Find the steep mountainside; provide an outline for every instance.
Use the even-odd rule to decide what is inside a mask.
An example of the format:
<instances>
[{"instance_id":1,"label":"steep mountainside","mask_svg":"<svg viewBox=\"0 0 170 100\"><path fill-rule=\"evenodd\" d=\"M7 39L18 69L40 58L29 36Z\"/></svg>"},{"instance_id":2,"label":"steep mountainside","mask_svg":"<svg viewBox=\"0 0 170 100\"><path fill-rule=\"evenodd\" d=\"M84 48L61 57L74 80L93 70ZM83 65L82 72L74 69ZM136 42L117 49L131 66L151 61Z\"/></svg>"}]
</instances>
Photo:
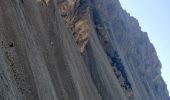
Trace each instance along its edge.
<instances>
[{"instance_id":1,"label":"steep mountainside","mask_svg":"<svg viewBox=\"0 0 170 100\"><path fill-rule=\"evenodd\" d=\"M0 100L170 100L169 94L165 83L161 76L161 64L158 58L154 47L149 40L146 32L141 31L138 21L132 17L126 11L122 9L118 0L0 0Z\"/></svg>"}]
</instances>

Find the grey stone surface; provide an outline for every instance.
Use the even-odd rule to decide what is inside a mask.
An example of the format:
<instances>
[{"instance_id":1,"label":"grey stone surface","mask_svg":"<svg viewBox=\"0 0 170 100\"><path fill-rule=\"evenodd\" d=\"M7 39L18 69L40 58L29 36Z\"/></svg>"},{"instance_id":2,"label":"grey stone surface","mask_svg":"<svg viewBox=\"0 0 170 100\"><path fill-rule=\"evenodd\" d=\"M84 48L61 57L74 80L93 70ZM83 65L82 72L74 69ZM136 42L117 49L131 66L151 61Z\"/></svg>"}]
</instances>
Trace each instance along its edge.
<instances>
[{"instance_id":1,"label":"grey stone surface","mask_svg":"<svg viewBox=\"0 0 170 100\"><path fill-rule=\"evenodd\" d=\"M138 21L123 10L117 0L85 0L64 0L0 0L0 100L170 100L166 86L166 85L161 76L161 64L156 54L156 52L153 46L150 42L146 33L141 31ZM67 17L62 15L60 7L66 10ZM65 2L67 6L59 5ZM80 35L75 37L74 33ZM74 21L69 19L75 18ZM83 22L80 26L79 22ZM84 18L81 14L85 15Z\"/></svg>"}]
</instances>

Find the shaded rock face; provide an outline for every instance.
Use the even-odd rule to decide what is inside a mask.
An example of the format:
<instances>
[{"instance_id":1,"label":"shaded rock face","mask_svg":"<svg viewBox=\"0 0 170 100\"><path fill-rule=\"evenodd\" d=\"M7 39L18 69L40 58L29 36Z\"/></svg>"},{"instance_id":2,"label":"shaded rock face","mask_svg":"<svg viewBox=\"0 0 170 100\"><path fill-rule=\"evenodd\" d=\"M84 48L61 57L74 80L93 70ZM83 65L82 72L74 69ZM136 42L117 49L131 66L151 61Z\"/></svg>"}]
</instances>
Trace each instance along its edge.
<instances>
[{"instance_id":1,"label":"shaded rock face","mask_svg":"<svg viewBox=\"0 0 170 100\"><path fill-rule=\"evenodd\" d=\"M161 68L161 64L156 54L156 52L153 46L150 42L148 38L147 33L141 31L138 21L134 18L130 16L127 12L122 9L119 3L115 0L108 2L104 0L102 1L98 0L98 1L93 0L93 5L96 5L93 10L94 22L97 27L96 26L96 31L98 34L100 40L105 50L105 51L110 58L113 58L115 48L118 53L118 54L123 62L123 66L128 68L124 71L119 71L123 74L125 72L128 74L124 76L124 79L127 83L132 85L132 89L133 93L137 93L133 84L134 81L135 84L139 84L141 85L136 85L138 90L139 95L145 95L145 97L147 97L142 99L161 100L169 100L168 92L166 88L165 90L166 85L162 78L161 79L161 74L160 70ZM113 62L115 66L117 66L114 60ZM162 90L161 94L160 92L159 94L158 90ZM132 75L133 81L130 78ZM129 85L125 85L129 87L131 86ZM160 88L157 90L158 86ZM127 79L126 79L128 76L129 78ZM120 72L119 75L121 75Z\"/></svg>"},{"instance_id":2,"label":"shaded rock face","mask_svg":"<svg viewBox=\"0 0 170 100\"><path fill-rule=\"evenodd\" d=\"M161 76L161 64L156 54L156 52L149 40L146 32L141 31L138 21L121 8L119 1L115 0L36 0L1 0L0 3L0 100L170 100L165 82L164 81Z\"/></svg>"}]
</instances>

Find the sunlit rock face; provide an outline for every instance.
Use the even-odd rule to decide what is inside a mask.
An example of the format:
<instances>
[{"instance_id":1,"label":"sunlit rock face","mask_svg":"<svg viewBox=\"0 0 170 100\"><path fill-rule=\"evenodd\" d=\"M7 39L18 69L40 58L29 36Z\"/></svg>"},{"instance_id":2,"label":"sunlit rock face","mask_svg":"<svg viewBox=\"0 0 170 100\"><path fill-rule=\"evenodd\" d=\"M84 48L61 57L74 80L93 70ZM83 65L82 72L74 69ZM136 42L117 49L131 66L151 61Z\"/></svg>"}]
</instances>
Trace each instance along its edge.
<instances>
[{"instance_id":1,"label":"sunlit rock face","mask_svg":"<svg viewBox=\"0 0 170 100\"><path fill-rule=\"evenodd\" d=\"M141 31L138 21L124 10L122 9L118 0L0 0L0 100L170 100L167 89L167 87L161 75L161 63L158 58L154 47L150 42L146 32Z\"/></svg>"},{"instance_id":2,"label":"sunlit rock face","mask_svg":"<svg viewBox=\"0 0 170 100\"><path fill-rule=\"evenodd\" d=\"M84 51L84 49L88 41L89 34L91 33L90 26L90 15L89 6L89 2L88 2L85 0L64 0L59 2L58 3L58 8L60 13L64 19L66 25L71 31L79 47L80 52L83 53Z\"/></svg>"},{"instance_id":3,"label":"sunlit rock face","mask_svg":"<svg viewBox=\"0 0 170 100\"><path fill-rule=\"evenodd\" d=\"M48 4L50 0L35 0L39 3L41 3Z\"/></svg>"}]
</instances>

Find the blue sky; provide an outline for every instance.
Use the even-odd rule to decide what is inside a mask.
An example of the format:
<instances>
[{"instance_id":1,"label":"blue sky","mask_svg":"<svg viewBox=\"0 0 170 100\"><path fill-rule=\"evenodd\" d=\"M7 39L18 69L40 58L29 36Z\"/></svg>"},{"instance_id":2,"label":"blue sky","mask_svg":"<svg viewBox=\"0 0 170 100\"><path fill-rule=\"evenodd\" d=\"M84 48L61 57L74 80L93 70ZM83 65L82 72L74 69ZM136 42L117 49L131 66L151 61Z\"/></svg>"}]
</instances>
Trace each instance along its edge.
<instances>
[{"instance_id":1,"label":"blue sky","mask_svg":"<svg viewBox=\"0 0 170 100\"><path fill-rule=\"evenodd\" d=\"M123 8L127 10L126 11L130 13L131 16L133 16L138 19L140 25L143 31L147 32L151 42L153 43L157 52L159 58L162 64L162 75L166 83L167 83L168 89L170 92L170 0L118 0L120 1Z\"/></svg>"}]
</instances>

